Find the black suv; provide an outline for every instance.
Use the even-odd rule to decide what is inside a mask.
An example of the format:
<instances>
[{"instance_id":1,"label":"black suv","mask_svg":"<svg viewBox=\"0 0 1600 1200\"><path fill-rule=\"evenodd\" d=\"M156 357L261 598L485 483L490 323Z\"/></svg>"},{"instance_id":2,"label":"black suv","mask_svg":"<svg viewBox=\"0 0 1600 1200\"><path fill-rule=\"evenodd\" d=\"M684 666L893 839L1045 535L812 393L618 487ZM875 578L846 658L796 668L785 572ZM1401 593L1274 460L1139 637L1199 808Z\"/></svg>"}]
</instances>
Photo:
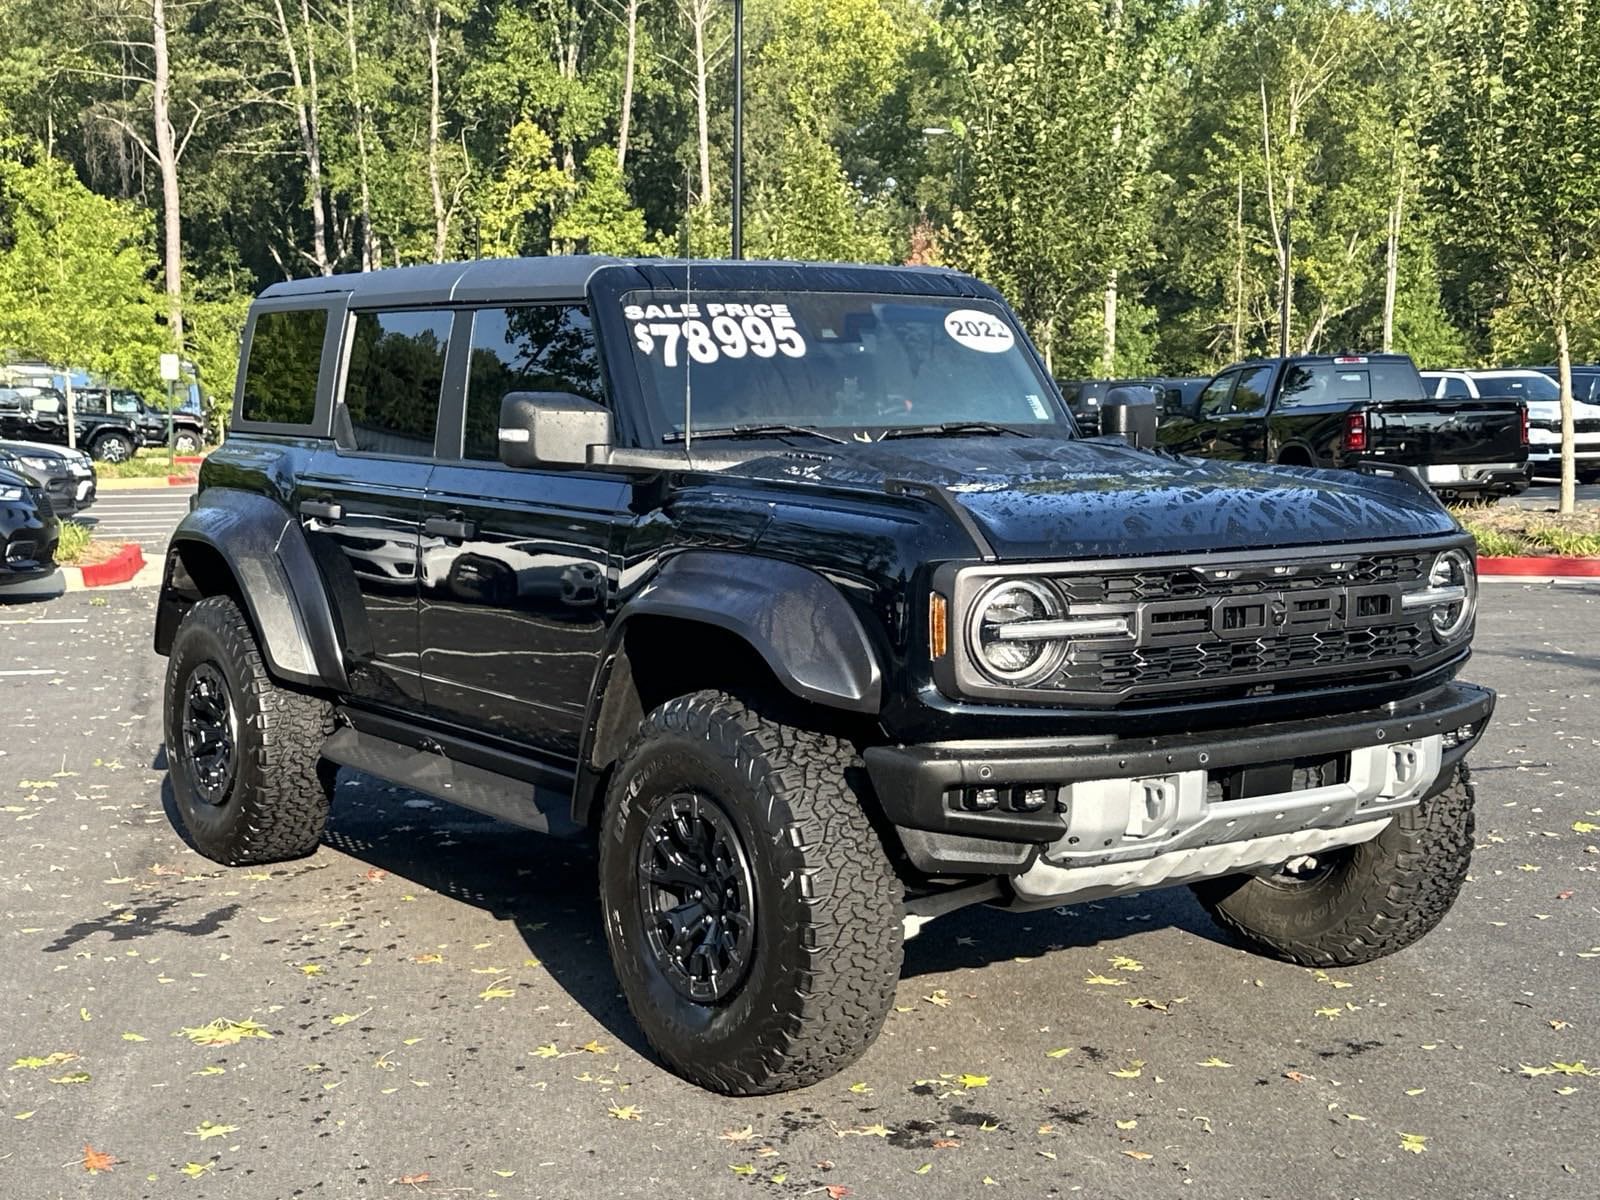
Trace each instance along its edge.
<instances>
[{"instance_id":1,"label":"black suv","mask_svg":"<svg viewBox=\"0 0 1600 1200\"><path fill-rule=\"evenodd\" d=\"M56 388L25 385L16 387L0 387L0 437L68 446L69 440L65 395ZM128 461L144 441L135 419L127 415L86 411L75 405L72 432L78 446L86 449L95 459L114 463Z\"/></svg>"},{"instance_id":2,"label":"black suv","mask_svg":"<svg viewBox=\"0 0 1600 1200\"><path fill-rule=\"evenodd\" d=\"M0 440L0 466L30 476L46 491L56 515L67 517L90 506L96 500L97 478L90 455L66 447L26 441Z\"/></svg>"},{"instance_id":3,"label":"black suv","mask_svg":"<svg viewBox=\"0 0 1600 1200\"><path fill-rule=\"evenodd\" d=\"M1111 439L1080 440L1039 355L993 289L946 269L566 258L430 266L275 284L253 304L244 337L231 436L203 465L197 503L171 540L153 640L168 661L164 717L177 810L197 846L219 862L245 865L314 851L342 764L539 830L597 838L599 887L611 956L632 1011L662 1058L685 1077L730 1094L779 1091L831 1076L870 1045L895 997L903 937L930 916L979 901L1023 910L1184 883L1229 931L1264 951L1324 967L1362 962L1409 945L1442 918L1469 867L1473 795L1464 760L1493 710L1493 693L1455 678L1469 656L1476 600L1473 542L1408 471L1312 471L1178 458Z\"/></svg>"},{"instance_id":4,"label":"black suv","mask_svg":"<svg viewBox=\"0 0 1600 1200\"><path fill-rule=\"evenodd\" d=\"M0 462L0 597L4 597L9 587L46 576L55 570L54 559L60 528L47 495L37 480Z\"/></svg>"},{"instance_id":5,"label":"black suv","mask_svg":"<svg viewBox=\"0 0 1600 1200\"><path fill-rule=\"evenodd\" d=\"M131 419L136 425L142 446L164 448L171 444L176 453L190 455L198 453L204 444L203 423L198 413L181 409L168 412L154 407L147 403L139 393L130 389L89 387L75 390L75 402L79 414L114 414Z\"/></svg>"}]
</instances>

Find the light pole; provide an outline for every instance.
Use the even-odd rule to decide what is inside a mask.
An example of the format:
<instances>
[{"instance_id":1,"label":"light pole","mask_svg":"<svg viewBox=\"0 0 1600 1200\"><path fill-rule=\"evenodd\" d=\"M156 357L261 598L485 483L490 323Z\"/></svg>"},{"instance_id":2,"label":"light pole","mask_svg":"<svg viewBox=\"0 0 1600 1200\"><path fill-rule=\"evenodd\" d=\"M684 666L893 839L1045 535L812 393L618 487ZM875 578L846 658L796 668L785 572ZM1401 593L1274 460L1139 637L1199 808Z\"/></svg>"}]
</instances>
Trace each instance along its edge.
<instances>
[{"instance_id":1,"label":"light pole","mask_svg":"<svg viewBox=\"0 0 1600 1200\"><path fill-rule=\"evenodd\" d=\"M743 0L733 0L733 129L731 215L731 257L736 260L742 259L742 187L743 179L742 148L743 134Z\"/></svg>"}]
</instances>

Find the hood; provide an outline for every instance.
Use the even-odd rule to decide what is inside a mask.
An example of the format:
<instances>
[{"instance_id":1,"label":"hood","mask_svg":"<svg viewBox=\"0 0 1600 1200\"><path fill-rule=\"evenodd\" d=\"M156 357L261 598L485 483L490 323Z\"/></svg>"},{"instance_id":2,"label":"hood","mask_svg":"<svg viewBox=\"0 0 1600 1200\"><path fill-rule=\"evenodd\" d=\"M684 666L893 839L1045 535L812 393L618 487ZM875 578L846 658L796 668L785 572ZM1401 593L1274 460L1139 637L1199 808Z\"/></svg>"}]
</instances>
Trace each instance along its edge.
<instances>
[{"instance_id":1,"label":"hood","mask_svg":"<svg viewBox=\"0 0 1600 1200\"><path fill-rule=\"evenodd\" d=\"M899 480L942 485L969 514L1002 559L1089 558L1363 542L1432 536L1458 529L1434 496L1408 480L1359 473L1193 459L1135 449L1119 439L1031 439L998 437L912 438L849 445L833 452L765 456L733 468L725 474L882 492L887 481Z\"/></svg>"},{"instance_id":2,"label":"hood","mask_svg":"<svg viewBox=\"0 0 1600 1200\"><path fill-rule=\"evenodd\" d=\"M0 450L6 450L20 457L25 456L54 459L65 461L83 454L57 445L29 441L4 439L0 441Z\"/></svg>"}]
</instances>

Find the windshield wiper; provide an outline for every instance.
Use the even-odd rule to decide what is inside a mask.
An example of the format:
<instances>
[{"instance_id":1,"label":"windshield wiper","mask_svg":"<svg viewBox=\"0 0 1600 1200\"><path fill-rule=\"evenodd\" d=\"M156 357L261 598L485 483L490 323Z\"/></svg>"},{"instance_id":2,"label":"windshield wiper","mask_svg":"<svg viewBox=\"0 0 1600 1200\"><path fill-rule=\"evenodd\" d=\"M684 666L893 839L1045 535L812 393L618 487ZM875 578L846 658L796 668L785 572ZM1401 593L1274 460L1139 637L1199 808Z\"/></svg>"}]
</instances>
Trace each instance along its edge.
<instances>
[{"instance_id":1,"label":"windshield wiper","mask_svg":"<svg viewBox=\"0 0 1600 1200\"><path fill-rule=\"evenodd\" d=\"M916 426L898 426L889 428L881 435L879 440L894 438L922 436L940 436L956 434L1008 434L1026 438L1032 435L1010 426L982 421L953 421L935 424Z\"/></svg>"},{"instance_id":2,"label":"windshield wiper","mask_svg":"<svg viewBox=\"0 0 1600 1200\"><path fill-rule=\"evenodd\" d=\"M793 424L777 423L751 423L723 427L703 428L693 428L692 440L769 436L782 434L808 436L843 445L846 439L816 429ZM680 431L665 434L663 441L669 443L686 441L686 434Z\"/></svg>"}]
</instances>

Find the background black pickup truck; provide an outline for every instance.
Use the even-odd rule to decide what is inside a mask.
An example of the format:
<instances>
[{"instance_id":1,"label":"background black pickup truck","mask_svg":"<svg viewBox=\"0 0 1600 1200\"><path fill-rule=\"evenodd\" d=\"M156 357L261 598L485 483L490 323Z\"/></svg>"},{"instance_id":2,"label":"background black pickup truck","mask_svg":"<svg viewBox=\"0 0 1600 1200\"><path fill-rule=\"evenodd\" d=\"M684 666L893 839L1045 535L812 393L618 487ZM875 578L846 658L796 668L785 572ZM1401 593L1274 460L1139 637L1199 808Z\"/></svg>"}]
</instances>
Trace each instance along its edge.
<instances>
[{"instance_id":1,"label":"background black pickup truck","mask_svg":"<svg viewBox=\"0 0 1600 1200\"><path fill-rule=\"evenodd\" d=\"M1255 360L1230 366L1213 378L1190 407L1164 406L1157 440L1165 449L1199 457L1322 467L1349 467L1364 461L1412 467L1439 492L1451 495L1517 494L1529 485L1526 406L1515 400L1428 399L1414 363L1405 355L1344 355Z\"/></svg>"},{"instance_id":2,"label":"background black pickup truck","mask_svg":"<svg viewBox=\"0 0 1600 1200\"><path fill-rule=\"evenodd\" d=\"M110 388L84 388L75 390L76 411L80 416L110 414L130 418L137 425L142 445L166 448L175 426L176 449L179 454L197 453L203 445L203 424L199 414L181 409L169 413L147 403L139 393L128 389Z\"/></svg>"},{"instance_id":3,"label":"background black pickup truck","mask_svg":"<svg viewBox=\"0 0 1600 1200\"><path fill-rule=\"evenodd\" d=\"M26 386L15 388L0 387L0 438L68 446L65 396L57 389ZM127 461L144 441L134 418L121 414L87 412L80 409L75 415L76 444L96 459L111 462Z\"/></svg>"}]
</instances>

